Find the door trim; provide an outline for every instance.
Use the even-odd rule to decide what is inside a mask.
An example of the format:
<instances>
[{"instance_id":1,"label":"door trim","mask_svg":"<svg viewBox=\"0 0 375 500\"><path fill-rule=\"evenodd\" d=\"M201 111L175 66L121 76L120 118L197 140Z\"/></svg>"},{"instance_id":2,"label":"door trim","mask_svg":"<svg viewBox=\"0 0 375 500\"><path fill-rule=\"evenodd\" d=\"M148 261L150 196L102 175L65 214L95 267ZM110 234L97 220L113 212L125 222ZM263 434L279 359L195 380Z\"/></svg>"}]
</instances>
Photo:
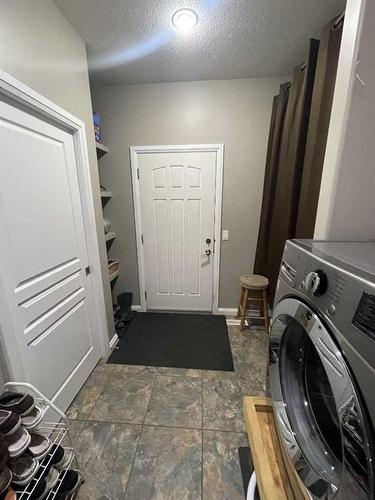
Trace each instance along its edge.
<instances>
[{"instance_id":1,"label":"door trim","mask_svg":"<svg viewBox=\"0 0 375 500\"><path fill-rule=\"evenodd\" d=\"M70 132L73 138L77 164L77 173L82 206L82 211L85 227L85 236L89 261L91 269L90 279L92 300L94 305L92 326L93 330L92 338L96 348L103 357L109 355L108 329L106 317L105 303L98 242L98 238L94 208L94 201L89 164L85 124L79 119L7 73L0 69L0 96L6 98L8 102L16 108L20 107L34 115L45 119L50 123ZM7 370L4 376L24 379L20 353L18 347L14 341L14 337L6 314L3 318L6 328L0 332L4 344ZM0 294L2 290L2 284L0 279Z\"/></svg>"},{"instance_id":2,"label":"door trim","mask_svg":"<svg viewBox=\"0 0 375 500\"><path fill-rule=\"evenodd\" d=\"M167 145L133 146L130 147L130 154L132 181L133 200L135 223L139 284L140 293L141 311L147 311L147 305L145 295L146 287L144 253L141 238L142 232L140 187L138 180L137 173L139 166L138 155L144 153L155 153L202 152L216 152L215 191L214 232L215 245L213 275L213 284L212 313L218 313L219 291L219 280L221 249L221 229L222 207L223 174L224 158L224 144L195 144L193 145Z\"/></svg>"}]
</instances>

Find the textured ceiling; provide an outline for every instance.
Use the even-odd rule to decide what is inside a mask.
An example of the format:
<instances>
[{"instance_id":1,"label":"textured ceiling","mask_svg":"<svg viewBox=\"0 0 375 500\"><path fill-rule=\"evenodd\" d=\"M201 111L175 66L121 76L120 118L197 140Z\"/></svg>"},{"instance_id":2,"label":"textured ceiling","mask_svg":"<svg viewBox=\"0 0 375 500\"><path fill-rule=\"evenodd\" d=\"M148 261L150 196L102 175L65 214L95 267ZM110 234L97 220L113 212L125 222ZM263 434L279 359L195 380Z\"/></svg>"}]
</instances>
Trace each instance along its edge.
<instances>
[{"instance_id":1,"label":"textured ceiling","mask_svg":"<svg viewBox=\"0 0 375 500\"><path fill-rule=\"evenodd\" d=\"M290 74L294 66L303 60L307 52L309 36L318 36L323 25L345 8L345 0L119 0L53 0L87 44L91 79L96 85L236 78L277 76ZM182 35L172 27L171 18L176 9L186 7L194 9L199 17L199 24L189 35Z\"/></svg>"}]
</instances>

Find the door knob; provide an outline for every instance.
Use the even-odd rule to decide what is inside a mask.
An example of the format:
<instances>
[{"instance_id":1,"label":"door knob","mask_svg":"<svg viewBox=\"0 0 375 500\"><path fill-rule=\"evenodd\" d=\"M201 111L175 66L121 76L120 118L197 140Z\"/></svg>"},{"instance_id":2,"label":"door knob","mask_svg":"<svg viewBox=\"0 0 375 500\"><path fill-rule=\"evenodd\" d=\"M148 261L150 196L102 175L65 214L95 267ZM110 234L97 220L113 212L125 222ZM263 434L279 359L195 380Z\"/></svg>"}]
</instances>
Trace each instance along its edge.
<instances>
[{"instance_id":1,"label":"door knob","mask_svg":"<svg viewBox=\"0 0 375 500\"><path fill-rule=\"evenodd\" d=\"M208 249L201 255L204 256L209 256L211 255L211 251L212 250Z\"/></svg>"}]
</instances>

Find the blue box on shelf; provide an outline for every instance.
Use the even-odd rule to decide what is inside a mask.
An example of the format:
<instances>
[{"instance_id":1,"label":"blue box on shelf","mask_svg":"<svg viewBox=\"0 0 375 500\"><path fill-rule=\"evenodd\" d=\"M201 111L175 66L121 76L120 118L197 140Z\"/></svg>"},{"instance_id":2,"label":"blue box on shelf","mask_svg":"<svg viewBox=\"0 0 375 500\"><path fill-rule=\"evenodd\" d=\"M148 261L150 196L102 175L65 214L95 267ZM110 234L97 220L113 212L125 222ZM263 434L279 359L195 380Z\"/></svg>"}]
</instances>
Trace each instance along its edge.
<instances>
[{"instance_id":1,"label":"blue box on shelf","mask_svg":"<svg viewBox=\"0 0 375 500\"><path fill-rule=\"evenodd\" d=\"M98 114L94 112L93 115L93 119L95 135L95 139L97 142L101 142L102 137L101 132L101 122L99 114Z\"/></svg>"}]
</instances>

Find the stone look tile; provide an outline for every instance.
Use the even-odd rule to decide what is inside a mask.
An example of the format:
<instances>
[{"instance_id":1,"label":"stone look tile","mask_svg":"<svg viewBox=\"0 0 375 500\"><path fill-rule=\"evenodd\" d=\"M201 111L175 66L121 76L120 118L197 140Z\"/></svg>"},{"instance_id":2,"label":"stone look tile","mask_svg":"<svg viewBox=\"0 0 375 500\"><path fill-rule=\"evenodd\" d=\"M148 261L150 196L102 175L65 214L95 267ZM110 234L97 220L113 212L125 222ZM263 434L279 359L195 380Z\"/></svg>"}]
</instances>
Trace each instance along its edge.
<instances>
[{"instance_id":1,"label":"stone look tile","mask_svg":"<svg viewBox=\"0 0 375 500\"><path fill-rule=\"evenodd\" d=\"M238 448L242 446L248 446L248 442L245 434L241 433L211 431L203 430L203 499L206 500L244 500L244 492L238 452Z\"/></svg>"},{"instance_id":2,"label":"stone look tile","mask_svg":"<svg viewBox=\"0 0 375 500\"><path fill-rule=\"evenodd\" d=\"M245 378L241 377L240 380L243 388L243 392L244 396L250 396L265 397L267 394L266 382L256 375L255 377Z\"/></svg>"},{"instance_id":3,"label":"stone look tile","mask_svg":"<svg viewBox=\"0 0 375 500\"><path fill-rule=\"evenodd\" d=\"M94 371L87 380L66 413L69 419L87 419L91 413L94 406L108 380L108 374Z\"/></svg>"},{"instance_id":4,"label":"stone look tile","mask_svg":"<svg viewBox=\"0 0 375 500\"><path fill-rule=\"evenodd\" d=\"M76 446L76 442L82 430L86 423L86 421L80 420L69 420L68 423L69 433L65 435L61 443L62 446L67 447L74 447Z\"/></svg>"},{"instance_id":5,"label":"stone look tile","mask_svg":"<svg viewBox=\"0 0 375 500\"><path fill-rule=\"evenodd\" d=\"M260 369L266 369L268 362L268 347L264 346L260 346L255 342L245 344L232 344L232 355L234 363L235 369L237 372L241 370L244 371Z\"/></svg>"},{"instance_id":6,"label":"stone look tile","mask_svg":"<svg viewBox=\"0 0 375 500\"><path fill-rule=\"evenodd\" d=\"M200 379L176 377L170 377L159 375L154 385L145 421L145 424L170 426L190 428L202 428L202 382Z\"/></svg>"},{"instance_id":7,"label":"stone look tile","mask_svg":"<svg viewBox=\"0 0 375 500\"><path fill-rule=\"evenodd\" d=\"M252 330L244 330L242 333L238 327L232 328L231 327L229 331L229 336L232 350L238 346L242 346L245 350L246 353L251 355L256 358L267 359L268 355L268 334L263 330L256 329Z\"/></svg>"},{"instance_id":8,"label":"stone look tile","mask_svg":"<svg viewBox=\"0 0 375 500\"><path fill-rule=\"evenodd\" d=\"M265 373L259 373L256 370L252 371L250 370L246 373L230 372L208 371L204 373L203 378L204 381L215 380L225 380L232 381L236 384L241 385L244 395L260 396L264 396L266 393L266 377Z\"/></svg>"},{"instance_id":9,"label":"stone look tile","mask_svg":"<svg viewBox=\"0 0 375 500\"><path fill-rule=\"evenodd\" d=\"M109 499L116 500L123 498L129 477L141 431L141 425L105 423L107 422L86 422L76 442L76 446L78 453L79 463L86 480L79 490L78 499L87 500Z\"/></svg>"},{"instance_id":10,"label":"stone look tile","mask_svg":"<svg viewBox=\"0 0 375 500\"><path fill-rule=\"evenodd\" d=\"M112 372L115 365L111 364L107 364L106 360L103 357L98 363L95 368L94 370L98 372L104 372L108 373Z\"/></svg>"},{"instance_id":11,"label":"stone look tile","mask_svg":"<svg viewBox=\"0 0 375 500\"><path fill-rule=\"evenodd\" d=\"M69 433L69 438L66 435L62 443L63 446L75 446L75 443L81 432L86 423L86 421L78 420L70 420L68 421ZM69 439L70 438L71 442L70 444Z\"/></svg>"},{"instance_id":12,"label":"stone look tile","mask_svg":"<svg viewBox=\"0 0 375 500\"><path fill-rule=\"evenodd\" d=\"M242 332L239 325L228 325L228 333L231 341L237 339L235 338L242 339L249 339L253 337L255 333L256 335L261 333L265 336L265 330L260 328L250 327L245 327L243 331Z\"/></svg>"},{"instance_id":13,"label":"stone look tile","mask_svg":"<svg viewBox=\"0 0 375 500\"><path fill-rule=\"evenodd\" d=\"M111 492L107 492L105 488L96 485L88 481L81 485L77 494L74 498L76 500L114 500L120 498L124 497L114 497Z\"/></svg>"},{"instance_id":14,"label":"stone look tile","mask_svg":"<svg viewBox=\"0 0 375 500\"><path fill-rule=\"evenodd\" d=\"M148 500L185 499L202 500L202 433L200 429L203 423L203 500L235 500L244 498L238 455L238 446L247 446L247 440L244 434L243 407L243 395L263 395L266 388L268 349L268 336L257 326L240 331L239 327L230 325L228 329L234 364L236 372L211 371L164 367L160 368L131 365L108 365L101 360L68 411L70 423L73 428L72 438L78 444L80 461L86 480L77 496L77 500Z\"/></svg>"},{"instance_id":15,"label":"stone look tile","mask_svg":"<svg viewBox=\"0 0 375 500\"><path fill-rule=\"evenodd\" d=\"M164 500L168 499L181 500L201 500L201 456L202 448L201 431L190 429L180 429L157 427L149 427L145 426L142 432L125 497L128 500Z\"/></svg>"},{"instance_id":16,"label":"stone look tile","mask_svg":"<svg viewBox=\"0 0 375 500\"><path fill-rule=\"evenodd\" d=\"M156 375L157 373L157 368L148 366L136 365L114 364L116 365L112 365L113 367L113 373L129 374L135 374L139 375L143 374L152 375Z\"/></svg>"},{"instance_id":17,"label":"stone look tile","mask_svg":"<svg viewBox=\"0 0 375 500\"><path fill-rule=\"evenodd\" d=\"M253 346L233 345L232 348L232 354L235 370L235 372L239 374L244 373L251 371L265 371L267 367L268 361L268 354L257 351L257 354Z\"/></svg>"},{"instance_id":18,"label":"stone look tile","mask_svg":"<svg viewBox=\"0 0 375 500\"><path fill-rule=\"evenodd\" d=\"M108 381L101 395L98 399L90 415L89 420L130 423L143 423L151 394L152 387L154 379L153 375L135 374L130 376L112 373L108 375Z\"/></svg>"},{"instance_id":19,"label":"stone look tile","mask_svg":"<svg viewBox=\"0 0 375 500\"><path fill-rule=\"evenodd\" d=\"M267 367L268 359L265 353L259 353L258 357L253 353L251 347L247 350L241 346L233 346L232 351L235 367L235 372L238 378L242 383L245 391L248 394L256 396L261 396L265 395L266 387L265 385L267 376Z\"/></svg>"},{"instance_id":20,"label":"stone look tile","mask_svg":"<svg viewBox=\"0 0 375 500\"><path fill-rule=\"evenodd\" d=\"M238 380L238 376L236 372L234 371L224 371L208 370L204 370L202 376L204 381L205 380L225 379L228 380Z\"/></svg>"},{"instance_id":21,"label":"stone look tile","mask_svg":"<svg viewBox=\"0 0 375 500\"><path fill-rule=\"evenodd\" d=\"M195 378L202 378L202 374L203 370L195 369L177 368L165 367L162 367L158 368L158 375L174 376L177 376Z\"/></svg>"},{"instance_id":22,"label":"stone look tile","mask_svg":"<svg viewBox=\"0 0 375 500\"><path fill-rule=\"evenodd\" d=\"M246 330L242 333L239 328L234 328L230 330L232 354L235 368L235 372L244 387L246 394L261 396L265 395L266 391L266 385L268 358L268 337L264 330Z\"/></svg>"},{"instance_id":23,"label":"stone look tile","mask_svg":"<svg viewBox=\"0 0 375 500\"><path fill-rule=\"evenodd\" d=\"M215 379L217 380L204 380L203 385L203 429L207 429L240 432L244 430L243 407L243 401L244 391L243 386L240 380Z\"/></svg>"}]
</instances>

